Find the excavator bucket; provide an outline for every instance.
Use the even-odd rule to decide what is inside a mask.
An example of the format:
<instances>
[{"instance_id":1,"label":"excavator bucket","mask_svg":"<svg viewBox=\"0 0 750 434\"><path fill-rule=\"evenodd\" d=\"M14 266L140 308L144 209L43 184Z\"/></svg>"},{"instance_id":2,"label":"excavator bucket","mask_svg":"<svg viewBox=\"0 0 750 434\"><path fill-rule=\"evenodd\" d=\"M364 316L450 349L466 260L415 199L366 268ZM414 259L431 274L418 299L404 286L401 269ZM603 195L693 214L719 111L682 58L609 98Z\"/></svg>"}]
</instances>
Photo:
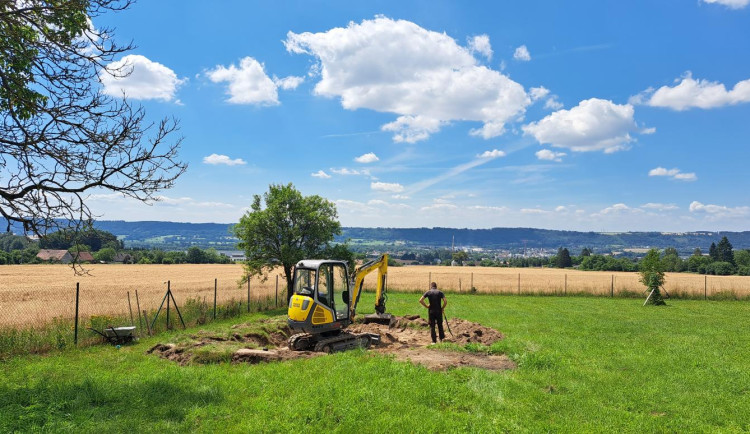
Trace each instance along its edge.
<instances>
[{"instance_id":1,"label":"excavator bucket","mask_svg":"<svg viewBox=\"0 0 750 434\"><path fill-rule=\"evenodd\" d=\"M364 324L375 323L390 326L395 320L392 314L385 313L381 314L375 313L373 314L364 315Z\"/></svg>"}]
</instances>

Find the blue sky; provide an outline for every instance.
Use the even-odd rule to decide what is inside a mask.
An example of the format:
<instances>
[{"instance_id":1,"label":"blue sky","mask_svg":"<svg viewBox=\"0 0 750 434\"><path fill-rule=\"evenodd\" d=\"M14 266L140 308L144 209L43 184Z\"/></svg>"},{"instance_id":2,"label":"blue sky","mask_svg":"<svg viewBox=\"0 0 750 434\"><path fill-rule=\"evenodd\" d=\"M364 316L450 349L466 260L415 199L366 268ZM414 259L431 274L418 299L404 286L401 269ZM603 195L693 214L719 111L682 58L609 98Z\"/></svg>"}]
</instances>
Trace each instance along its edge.
<instances>
[{"instance_id":1,"label":"blue sky","mask_svg":"<svg viewBox=\"0 0 750 434\"><path fill-rule=\"evenodd\" d=\"M102 78L104 91L144 104L151 119L172 115L180 120L184 141L180 157L190 164L187 172L151 206L101 192L89 199L100 219L236 222L256 195L273 183L293 183L304 195L317 194L336 202L341 222L347 226L432 227L532 227L592 231L630 231L749 230L750 200L747 168L750 147L750 0L573 1L571 2L543 1L507 2L330 2L162 1L139 2L129 10L95 19L94 27L115 27L118 41L134 40L137 48L116 62L132 67L132 75L122 79Z\"/></svg>"}]
</instances>

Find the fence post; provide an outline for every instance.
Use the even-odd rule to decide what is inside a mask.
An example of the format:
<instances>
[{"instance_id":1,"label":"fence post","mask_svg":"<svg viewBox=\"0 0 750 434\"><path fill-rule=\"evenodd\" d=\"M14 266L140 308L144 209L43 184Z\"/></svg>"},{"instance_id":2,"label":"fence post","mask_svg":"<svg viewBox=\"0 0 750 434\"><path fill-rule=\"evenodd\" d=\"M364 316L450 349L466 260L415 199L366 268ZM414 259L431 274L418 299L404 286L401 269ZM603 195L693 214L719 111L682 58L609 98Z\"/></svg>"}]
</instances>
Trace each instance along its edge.
<instances>
[{"instance_id":1,"label":"fence post","mask_svg":"<svg viewBox=\"0 0 750 434\"><path fill-rule=\"evenodd\" d=\"M567 272L565 275L564 289L564 293L566 296L567 292Z\"/></svg>"},{"instance_id":2,"label":"fence post","mask_svg":"<svg viewBox=\"0 0 750 434\"><path fill-rule=\"evenodd\" d=\"M168 287L166 296L167 300L166 319L166 329L169 330L170 328L170 320L169 322L170 316L170 305L171 281L168 280L167 285L168 283Z\"/></svg>"},{"instance_id":3,"label":"fence post","mask_svg":"<svg viewBox=\"0 0 750 434\"><path fill-rule=\"evenodd\" d=\"M129 311L131 322L131 326L135 325L134 324L133 316L132 311L132 306L131 302L130 295L129 291L127 291L127 295Z\"/></svg>"},{"instance_id":4,"label":"fence post","mask_svg":"<svg viewBox=\"0 0 750 434\"><path fill-rule=\"evenodd\" d=\"M213 312L213 317L214 321L216 319L217 301L217 280L215 277L214 293Z\"/></svg>"},{"instance_id":5,"label":"fence post","mask_svg":"<svg viewBox=\"0 0 750 434\"><path fill-rule=\"evenodd\" d=\"M614 275L612 275L611 278L611 297L614 297Z\"/></svg>"},{"instance_id":6,"label":"fence post","mask_svg":"<svg viewBox=\"0 0 750 434\"><path fill-rule=\"evenodd\" d=\"M142 335L142 331L143 327L142 320L141 311L139 303L139 298L137 290L135 290L135 294L137 306L137 310L139 318L139 335L143 336Z\"/></svg>"},{"instance_id":7,"label":"fence post","mask_svg":"<svg viewBox=\"0 0 750 434\"><path fill-rule=\"evenodd\" d=\"M149 336L151 335L151 331L148 319L146 310L144 308L143 312L143 316L145 320L147 329L147 332Z\"/></svg>"},{"instance_id":8,"label":"fence post","mask_svg":"<svg viewBox=\"0 0 750 434\"><path fill-rule=\"evenodd\" d=\"M707 275L704 275L704 300L707 300Z\"/></svg>"},{"instance_id":9,"label":"fence post","mask_svg":"<svg viewBox=\"0 0 750 434\"><path fill-rule=\"evenodd\" d=\"M276 299L275 300L275 307L278 307L278 295L279 281L279 277L280 276L276 275L275 294Z\"/></svg>"},{"instance_id":10,"label":"fence post","mask_svg":"<svg viewBox=\"0 0 750 434\"><path fill-rule=\"evenodd\" d=\"M427 287L428 289L431 288L431 284L432 280L431 277L431 272L429 272L428 281L428 285Z\"/></svg>"},{"instance_id":11,"label":"fence post","mask_svg":"<svg viewBox=\"0 0 750 434\"><path fill-rule=\"evenodd\" d=\"M473 278L474 274L472 271L471 276L471 282L470 291L473 291L474 289Z\"/></svg>"},{"instance_id":12,"label":"fence post","mask_svg":"<svg viewBox=\"0 0 750 434\"><path fill-rule=\"evenodd\" d=\"M459 277L459 292L462 292L462 284L461 277Z\"/></svg>"},{"instance_id":13,"label":"fence post","mask_svg":"<svg viewBox=\"0 0 750 434\"><path fill-rule=\"evenodd\" d=\"M522 274L518 273L518 295L522 294L521 293L521 275Z\"/></svg>"},{"instance_id":14,"label":"fence post","mask_svg":"<svg viewBox=\"0 0 750 434\"><path fill-rule=\"evenodd\" d=\"M74 345L77 345L78 335L79 312L79 294L80 284L78 281L76 284L75 313L74 332Z\"/></svg>"},{"instance_id":15,"label":"fence post","mask_svg":"<svg viewBox=\"0 0 750 434\"><path fill-rule=\"evenodd\" d=\"M247 311L249 314L250 310L250 288L251 282L250 284L251 278L251 276L248 276L247 283Z\"/></svg>"}]
</instances>

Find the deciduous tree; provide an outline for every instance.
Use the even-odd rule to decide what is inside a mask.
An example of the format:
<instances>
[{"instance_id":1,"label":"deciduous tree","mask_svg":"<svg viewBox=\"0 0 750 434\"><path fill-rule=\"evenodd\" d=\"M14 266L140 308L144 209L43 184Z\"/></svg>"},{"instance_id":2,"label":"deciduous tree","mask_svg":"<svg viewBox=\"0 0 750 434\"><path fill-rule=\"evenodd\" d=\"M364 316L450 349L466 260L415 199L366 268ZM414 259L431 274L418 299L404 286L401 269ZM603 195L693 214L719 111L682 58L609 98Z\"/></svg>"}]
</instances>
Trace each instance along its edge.
<instances>
[{"instance_id":1,"label":"deciduous tree","mask_svg":"<svg viewBox=\"0 0 750 434\"><path fill-rule=\"evenodd\" d=\"M331 248L334 236L342 233L335 204L317 195L304 196L290 183L286 185L270 185L268 191L261 196L255 195L250 209L234 227L234 233L240 241L238 246L245 251L247 259L245 266L249 275L258 275L267 278L268 273L278 267L282 267L287 284L287 298L291 297L293 285L293 268L297 262L303 259L321 258Z\"/></svg>"},{"instance_id":2,"label":"deciduous tree","mask_svg":"<svg viewBox=\"0 0 750 434\"><path fill-rule=\"evenodd\" d=\"M104 13L111 13L130 7L131 0L0 0L0 177L0 215L6 222L8 232L14 223L23 227L24 231L42 235L62 227L79 227L93 217L87 203L90 194L102 191L117 192L127 197L146 202L155 200L155 193L171 186L187 167L176 158L181 138L172 139L177 128L176 120L148 121L142 107L133 106L125 100L104 95L99 81L100 74L128 75L129 70L112 70L105 67L118 55L131 49L131 45L116 45L110 29L94 27L92 20Z\"/></svg>"}]
</instances>

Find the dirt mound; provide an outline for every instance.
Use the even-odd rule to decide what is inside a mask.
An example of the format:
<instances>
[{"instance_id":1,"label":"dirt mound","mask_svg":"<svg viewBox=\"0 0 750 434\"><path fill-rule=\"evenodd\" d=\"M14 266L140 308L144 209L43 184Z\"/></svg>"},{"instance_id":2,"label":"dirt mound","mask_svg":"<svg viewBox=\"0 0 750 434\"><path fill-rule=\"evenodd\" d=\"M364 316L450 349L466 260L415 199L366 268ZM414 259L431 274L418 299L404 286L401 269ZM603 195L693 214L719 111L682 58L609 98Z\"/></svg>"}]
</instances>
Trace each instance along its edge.
<instances>
[{"instance_id":1,"label":"dirt mound","mask_svg":"<svg viewBox=\"0 0 750 434\"><path fill-rule=\"evenodd\" d=\"M395 318L391 325L355 323L346 329L352 333L372 333L380 336L380 344L369 348L371 352L379 354L391 354L398 360L422 365L433 370L443 370L454 367L469 366L494 370L515 368L515 364L505 356L466 352L463 347L472 343L488 346L502 339L503 335L499 331L458 318L449 320L450 332L446 329L446 342L460 346L456 351L444 348L428 348L432 343L427 320L417 315ZM325 354L307 351L292 351L286 346L291 330L280 320L266 320L259 324L240 324L232 326L229 332L222 336L210 334L202 331L190 337L191 341L175 344L158 344L147 351L181 364L229 361L236 363L257 363L280 362L294 359L317 357Z\"/></svg>"}]
</instances>

